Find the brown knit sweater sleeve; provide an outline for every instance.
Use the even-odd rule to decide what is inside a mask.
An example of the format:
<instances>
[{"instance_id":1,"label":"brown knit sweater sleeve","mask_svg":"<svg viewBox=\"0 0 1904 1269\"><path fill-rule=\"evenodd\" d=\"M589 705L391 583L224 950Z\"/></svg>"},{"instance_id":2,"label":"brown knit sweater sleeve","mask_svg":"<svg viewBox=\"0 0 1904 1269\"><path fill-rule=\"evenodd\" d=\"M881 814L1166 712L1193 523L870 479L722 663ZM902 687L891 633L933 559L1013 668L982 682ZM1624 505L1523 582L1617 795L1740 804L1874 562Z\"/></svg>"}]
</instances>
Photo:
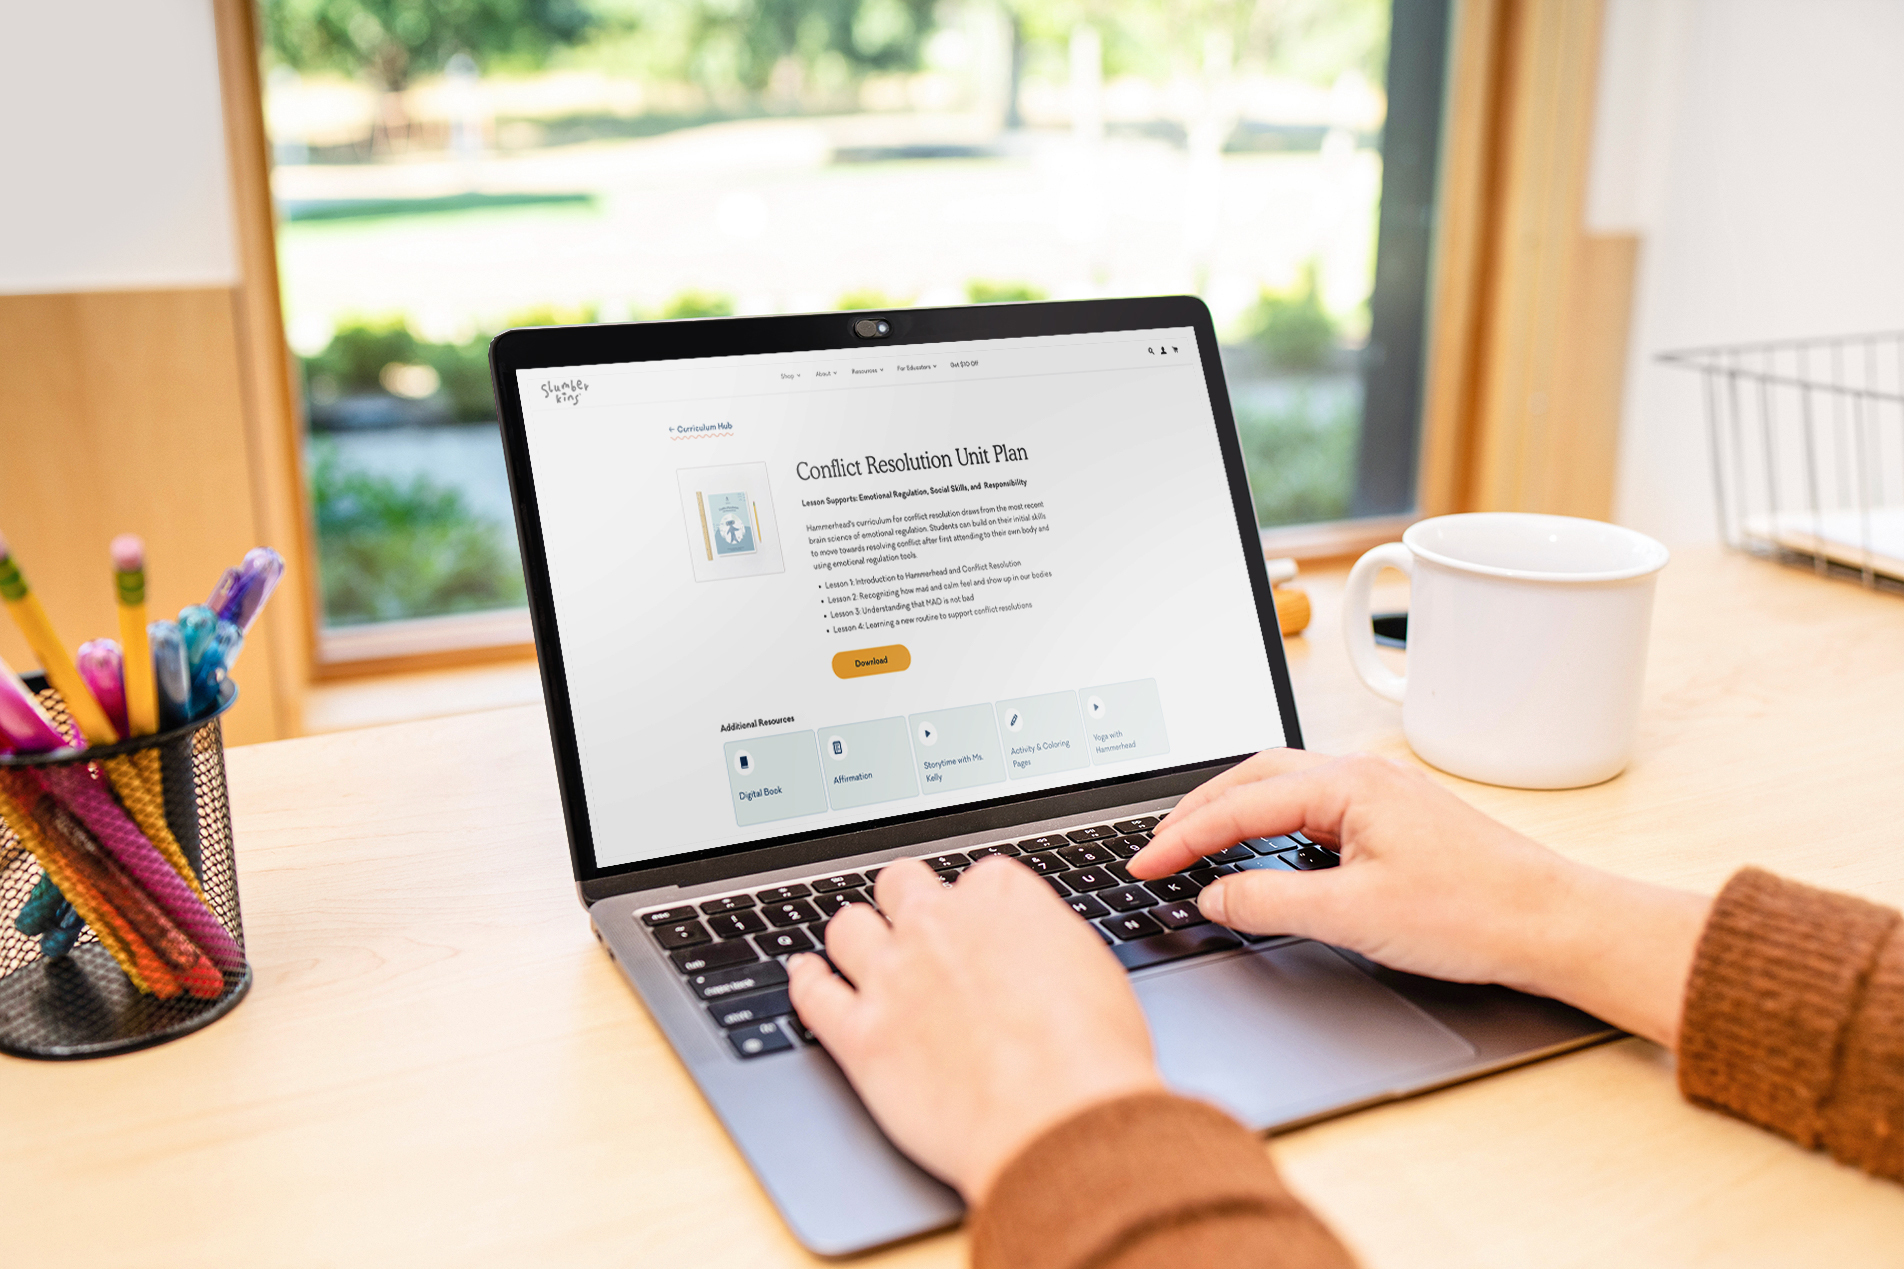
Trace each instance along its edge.
<instances>
[{"instance_id":1,"label":"brown knit sweater sleeve","mask_svg":"<svg viewBox=\"0 0 1904 1269\"><path fill-rule=\"evenodd\" d=\"M1044 1132L1007 1164L969 1225L974 1269L1230 1269L1346 1269L1354 1263L1340 1242L1284 1187L1259 1138L1209 1105L1162 1093L1132 1095L1090 1108Z\"/></svg>"},{"instance_id":2,"label":"brown knit sweater sleeve","mask_svg":"<svg viewBox=\"0 0 1904 1269\"><path fill-rule=\"evenodd\" d=\"M1844 1163L1892 1180L1904 1180L1904 920L1897 912L1851 897L1832 894L1748 868L1733 877L1715 903L1689 977L1680 1041L1680 1087L1688 1098L1782 1133L1809 1148L1822 1147Z\"/></svg>"}]
</instances>

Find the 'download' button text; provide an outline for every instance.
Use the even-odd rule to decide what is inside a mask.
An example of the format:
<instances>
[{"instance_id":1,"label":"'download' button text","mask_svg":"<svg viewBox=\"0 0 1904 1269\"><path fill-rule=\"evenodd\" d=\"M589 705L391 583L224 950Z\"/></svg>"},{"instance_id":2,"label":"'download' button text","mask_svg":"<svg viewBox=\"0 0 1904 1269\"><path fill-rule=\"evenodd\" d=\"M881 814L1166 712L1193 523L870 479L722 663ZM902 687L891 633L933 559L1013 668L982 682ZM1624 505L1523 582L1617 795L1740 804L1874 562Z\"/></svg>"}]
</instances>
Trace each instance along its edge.
<instances>
[{"instance_id":1,"label":"'download' button text","mask_svg":"<svg viewBox=\"0 0 1904 1269\"><path fill-rule=\"evenodd\" d=\"M888 645L879 647L839 652L832 659L832 668L837 677L844 679L904 671L909 668L911 661L910 650L904 645Z\"/></svg>"}]
</instances>

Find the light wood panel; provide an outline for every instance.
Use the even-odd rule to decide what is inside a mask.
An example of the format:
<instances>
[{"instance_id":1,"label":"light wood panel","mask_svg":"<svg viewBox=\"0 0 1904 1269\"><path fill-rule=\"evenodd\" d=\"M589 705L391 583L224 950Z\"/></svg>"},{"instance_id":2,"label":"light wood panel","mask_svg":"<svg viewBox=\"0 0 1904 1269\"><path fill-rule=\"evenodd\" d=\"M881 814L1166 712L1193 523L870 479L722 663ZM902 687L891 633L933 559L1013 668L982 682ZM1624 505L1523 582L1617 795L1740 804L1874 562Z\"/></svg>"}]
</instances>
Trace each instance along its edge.
<instances>
[{"instance_id":1,"label":"light wood panel","mask_svg":"<svg viewBox=\"0 0 1904 1269\"><path fill-rule=\"evenodd\" d=\"M234 750L229 759L254 993L231 1016L184 1041L106 1062L38 1064L0 1058L0 1122L23 1148L0 1152L0 1191L25 1219L8 1225L8 1262L223 1266L808 1265L636 998L591 936L574 895L541 710L530 707ZM1885 1265L1904 1244L1904 1192L1677 1098L1669 1056L1629 1040L1277 1137L1267 1149L1371 1267ZM1623 776L1590 790L1525 793L1440 778L1483 808L1578 858L1655 881L1711 890L1744 861L1904 905L1903 782L1904 608L1898 600L1719 552L1686 552L1662 575L1637 761ZM1338 632L1341 573L1307 573L1317 619L1289 653L1305 730L1320 749L1368 748L1410 763L1396 709L1355 682ZM885 1267L962 1265L963 1237L946 1233L856 1263Z\"/></svg>"},{"instance_id":2,"label":"light wood panel","mask_svg":"<svg viewBox=\"0 0 1904 1269\"><path fill-rule=\"evenodd\" d=\"M248 460L261 535L284 554L294 567L261 620L269 631L275 655L266 669L273 676L280 737L300 734L302 697L311 677L318 590L314 525L308 510L301 458L301 417L283 327L268 160L269 142L263 120L258 38L253 0L213 0L220 78L240 278L233 297Z\"/></svg>"},{"instance_id":3,"label":"light wood panel","mask_svg":"<svg viewBox=\"0 0 1904 1269\"><path fill-rule=\"evenodd\" d=\"M1421 507L1429 514L1468 510L1531 510L1605 518L1611 514L1615 458L1638 243L1632 236L1589 236L1583 220L1603 9L1602 0L1471 0L1459 6L1444 166L1434 334L1425 398Z\"/></svg>"},{"instance_id":4,"label":"light wood panel","mask_svg":"<svg viewBox=\"0 0 1904 1269\"><path fill-rule=\"evenodd\" d=\"M149 606L155 619L205 599L223 569L236 563L250 547L273 540L261 520L252 476L233 293L225 288L0 297L0 506L0 526L68 644L118 634L107 542L119 532L139 531L148 543ZM242 697L225 724L228 740L238 743L287 735L277 669L286 642L282 628L259 624L250 635L238 672ZM0 620L0 652L19 669L37 664L11 621Z\"/></svg>"}]
</instances>

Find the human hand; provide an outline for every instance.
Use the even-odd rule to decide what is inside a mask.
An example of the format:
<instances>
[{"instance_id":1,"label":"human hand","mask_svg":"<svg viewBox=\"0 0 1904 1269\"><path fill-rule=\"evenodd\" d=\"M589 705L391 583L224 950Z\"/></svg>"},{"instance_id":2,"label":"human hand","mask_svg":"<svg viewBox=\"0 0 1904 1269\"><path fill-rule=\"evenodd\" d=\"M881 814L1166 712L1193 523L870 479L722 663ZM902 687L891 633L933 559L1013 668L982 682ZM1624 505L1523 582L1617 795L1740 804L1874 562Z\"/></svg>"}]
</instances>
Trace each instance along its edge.
<instances>
[{"instance_id":1,"label":"human hand","mask_svg":"<svg viewBox=\"0 0 1904 1269\"><path fill-rule=\"evenodd\" d=\"M836 1059L877 1121L903 1151L977 1204L1002 1166L1042 1131L1088 1106L1125 1094L1161 1088L1146 1023L1122 968L1094 934L1033 871L1009 859L987 857L947 889L922 861L900 860L879 872L874 895L884 917L865 904L847 905L826 926L826 950L850 983L833 975L819 955L796 956L788 962L791 998L803 1022Z\"/></svg>"},{"instance_id":2,"label":"human hand","mask_svg":"<svg viewBox=\"0 0 1904 1269\"><path fill-rule=\"evenodd\" d=\"M1211 920L1252 932L1296 934L1347 947L1391 968L1457 981L1494 982L1566 1000L1623 1027L1670 1045L1676 1040L1681 1000L1710 900L1632 881L1576 864L1480 813L1417 770L1369 756L1334 758L1281 748L1260 754L1186 795L1128 867L1140 879L1167 875L1240 841L1298 831L1341 852L1341 867L1308 873L1249 869L1219 880L1198 895L1199 907Z\"/></svg>"}]
</instances>

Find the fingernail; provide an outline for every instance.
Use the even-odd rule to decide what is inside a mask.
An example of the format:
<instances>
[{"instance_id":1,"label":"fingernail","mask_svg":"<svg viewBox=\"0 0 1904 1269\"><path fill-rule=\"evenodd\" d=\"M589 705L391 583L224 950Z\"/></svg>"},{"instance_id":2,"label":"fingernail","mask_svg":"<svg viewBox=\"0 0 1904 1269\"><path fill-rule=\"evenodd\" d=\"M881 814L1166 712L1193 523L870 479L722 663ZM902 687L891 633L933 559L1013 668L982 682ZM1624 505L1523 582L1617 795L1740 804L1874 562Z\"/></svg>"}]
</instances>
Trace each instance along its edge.
<instances>
[{"instance_id":1,"label":"fingernail","mask_svg":"<svg viewBox=\"0 0 1904 1269\"><path fill-rule=\"evenodd\" d=\"M1219 883L1212 885L1201 892L1197 897L1197 904L1200 911L1211 923L1226 924L1225 886Z\"/></svg>"}]
</instances>

